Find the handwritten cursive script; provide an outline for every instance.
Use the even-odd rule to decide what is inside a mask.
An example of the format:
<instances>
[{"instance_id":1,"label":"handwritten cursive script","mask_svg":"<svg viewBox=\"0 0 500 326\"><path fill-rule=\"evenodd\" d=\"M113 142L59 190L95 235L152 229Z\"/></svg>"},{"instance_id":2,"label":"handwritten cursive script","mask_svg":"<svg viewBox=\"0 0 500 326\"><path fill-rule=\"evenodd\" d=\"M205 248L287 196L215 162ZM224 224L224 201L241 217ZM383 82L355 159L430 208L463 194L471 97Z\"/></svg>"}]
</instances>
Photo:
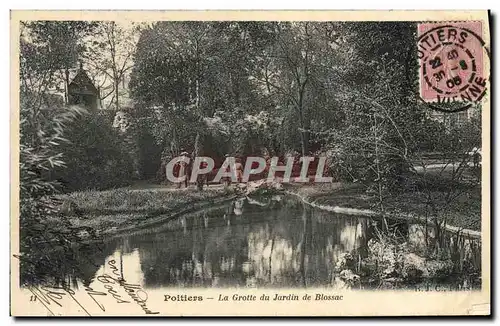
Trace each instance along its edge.
<instances>
[{"instance_id":1,"label":"handwritten cursive script","mask_svg":"<svg viewBox=\"0 0 500 326\"><path fill-rule=\"evenodd\" d=\"M91 315L76 298L75 293L72 289L64 287L50 286L42 286L38 287L32 286L28 288L34 297L38 299L41 302L51 315L55 316L57 314L50 307L54 305L57 307L63 307L63 303L66 298L69 298L71 302L75 303L89 316Z\"/></svg>"},{"instance_id":2,"label":"handwritten cursive script","mask_svg":"<svg viewBox=\"0 0 500 326\"><path fill-rule=\"evenodd\" d=\"M138 284L130 284L126 282L116 265L116 260L109 260L108 265L112 271L112 275L106 274L101 275L97 277L97 280L105 284L105 287L108 291L118 303L130 303L130 301L126 301L118 293L112 285L116 284L123 288L132 300L137 303L146 314L159 314L159 312L155 312L150 310L147 306L146 302L148 298L147 294L142 287Z\"/></svg>"}]
</instances>

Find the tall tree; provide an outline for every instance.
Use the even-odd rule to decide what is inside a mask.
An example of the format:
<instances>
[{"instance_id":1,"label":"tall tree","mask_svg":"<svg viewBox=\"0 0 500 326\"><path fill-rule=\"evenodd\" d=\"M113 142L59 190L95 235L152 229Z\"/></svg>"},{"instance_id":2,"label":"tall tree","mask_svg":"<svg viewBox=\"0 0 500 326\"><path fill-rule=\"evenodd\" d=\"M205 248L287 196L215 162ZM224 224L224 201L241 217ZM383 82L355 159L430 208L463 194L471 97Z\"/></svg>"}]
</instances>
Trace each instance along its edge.
<instances>
[{"instance_id":1,"label":"tall tree","mask_svg":"<svg viewBox=\"0 0 500 326\"><path fill-rule=\"evenodd\" d=\"M61 77L64 81L65 103L68 101L69 70L76 67L78 61L87 48L84 40L85 36L90 34L96 27L96 23L83 21L30 21L24 23L23 33L21 35L21 70L22 86L33 89L35 88L38 93L44 93L49 87L58 87L56 79ZM29 85L28 82L35 82L38 86Z\"/></svg>"},{"instance_id":2,"label":"tall tree","mask_svg":"<svg viewBox=\"0 0 500 326\"><path fill-rule=\"evenodd\" d=\"M90 67L98 86L103 92L100 99L104 100L110 96L109 106L113 105L116 110L119 110L121 106L120 98L126 97L123 91L126 91L125 82L126 77L133 67L133 56L137 40L137 36L138 26L133 25L127 26L121 25L114 21L105 21L97 23L94 33L91 38L87 40L90 45L84 55L85 64Z\"/></svg>"}]
</instances>

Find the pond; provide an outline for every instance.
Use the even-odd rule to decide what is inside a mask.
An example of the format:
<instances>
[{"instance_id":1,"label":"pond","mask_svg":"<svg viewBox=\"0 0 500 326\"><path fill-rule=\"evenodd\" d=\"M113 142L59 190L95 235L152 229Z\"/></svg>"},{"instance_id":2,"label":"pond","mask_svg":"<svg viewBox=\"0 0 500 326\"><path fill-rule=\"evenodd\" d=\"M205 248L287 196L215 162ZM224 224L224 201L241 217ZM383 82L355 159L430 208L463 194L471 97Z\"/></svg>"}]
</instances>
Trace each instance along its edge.
<instances>
[{"instance_id":1,"label":"pond","mask_svg":"<svg viewBox=\"0 0 500 326\"><path fill-rule=\"evenodd\" d=\"M408 256L408 250L417 253L428 252L431 243L436 252L435 230L401 221L388 221L387 234L393 234L393 240L382 249L381 222L370 218L338 214L314 209L295 198L279 195L269 197L243 198L205 210L189 214L151 227L115 237L102 243L98 250L86 251L75 249L74 265L61 267L55 273L67 273L58 280L74 284L80 281L85 285L91 285L97 276L107 272L109 260L115 263L124 279L141 285L145 288L214 287L259 287L263 288L326 287L338 286L340 269L339 262L350 256L352 272L362 277L352 284L348 282L352 288L404 288L421 286L422 282L428 284L441 284L458 289L464 287L480 288L480 240L468 239L456 234L447 234L437 253L453 263L444 275L411 282L406 282L386 271L386 266L381 270L383 264L393 258L393 265L398 265L398 255ZM374 258L376 250L390 254Z\"/></svg>"}]
</instances>

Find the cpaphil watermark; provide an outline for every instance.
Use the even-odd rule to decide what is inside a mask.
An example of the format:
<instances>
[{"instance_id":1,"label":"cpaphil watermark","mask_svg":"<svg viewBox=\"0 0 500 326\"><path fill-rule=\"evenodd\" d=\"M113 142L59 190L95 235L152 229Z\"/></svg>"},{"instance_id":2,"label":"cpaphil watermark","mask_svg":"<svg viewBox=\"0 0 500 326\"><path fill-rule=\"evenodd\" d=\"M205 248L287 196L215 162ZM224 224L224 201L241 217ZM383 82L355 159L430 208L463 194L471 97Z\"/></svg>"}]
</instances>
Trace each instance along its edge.
<instances>
[{"instance_id":1,"label":"cpaphil watermark","mask_svg":"<svg viewBox=\"0 0 500 326\"><path fill-rule=\"evenodd\" d=\"M247 157L244 165L238 158L232 157L226 157L220 168L215 166L215 162L211 157L199 156L192 159L186 155L182 155L172 159L166 166L166 176L169 181L175 183L181 183L187 180L191 183L195 183L200 176L205 176L209 174L215 174L211 182L219 183L223 180L231 180L231 182L248 182L252 176L259 176L269 182L279 179L280 182L285 183L296 182L300 183L311 182L319 183L332 182L333 178L325 176L325 172L327 169L327 157L314 157L306 156L302 157L298 160L293 157L287 157L284 162L280 161L279 157L266 158L254 156Z\"/></svg>"},{"instance_id":2,"label":"cpaphil watermark","mask_svg":"<svg viewBox=\"0 0 500 326\"><path fill-rule=\"evenodd\" d=\"M433 109L444 112L458 112L468 109L475 103L480 102L486 92L489 73L484 64L490 57L484 41L481 37L482 33L482 24L479 20L469 22L455 22L447 24L439 23L423 23L418 25L418 41L417 48L420 67L420 98Z\"/></svg>"}]
</instances>

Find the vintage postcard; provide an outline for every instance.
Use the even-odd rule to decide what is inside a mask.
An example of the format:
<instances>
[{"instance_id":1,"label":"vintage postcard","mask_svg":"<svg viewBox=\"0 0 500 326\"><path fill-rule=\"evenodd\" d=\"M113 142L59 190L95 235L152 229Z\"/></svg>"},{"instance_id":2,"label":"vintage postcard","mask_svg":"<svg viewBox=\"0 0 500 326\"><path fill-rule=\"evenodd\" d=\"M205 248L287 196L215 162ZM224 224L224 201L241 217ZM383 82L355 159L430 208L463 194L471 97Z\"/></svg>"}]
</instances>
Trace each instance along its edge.
<instances>
[{"instance_id":1,"label":"vintage postcard","mask_svg":"<svg viewBox=\"0 0 500 326\"><path fill-rule=\"evenodd\" d=\"M18 316L408 316L490 315L490 113L490 28L488 11L11 11L11 315Z\"/></svg>"}]
</instances>

